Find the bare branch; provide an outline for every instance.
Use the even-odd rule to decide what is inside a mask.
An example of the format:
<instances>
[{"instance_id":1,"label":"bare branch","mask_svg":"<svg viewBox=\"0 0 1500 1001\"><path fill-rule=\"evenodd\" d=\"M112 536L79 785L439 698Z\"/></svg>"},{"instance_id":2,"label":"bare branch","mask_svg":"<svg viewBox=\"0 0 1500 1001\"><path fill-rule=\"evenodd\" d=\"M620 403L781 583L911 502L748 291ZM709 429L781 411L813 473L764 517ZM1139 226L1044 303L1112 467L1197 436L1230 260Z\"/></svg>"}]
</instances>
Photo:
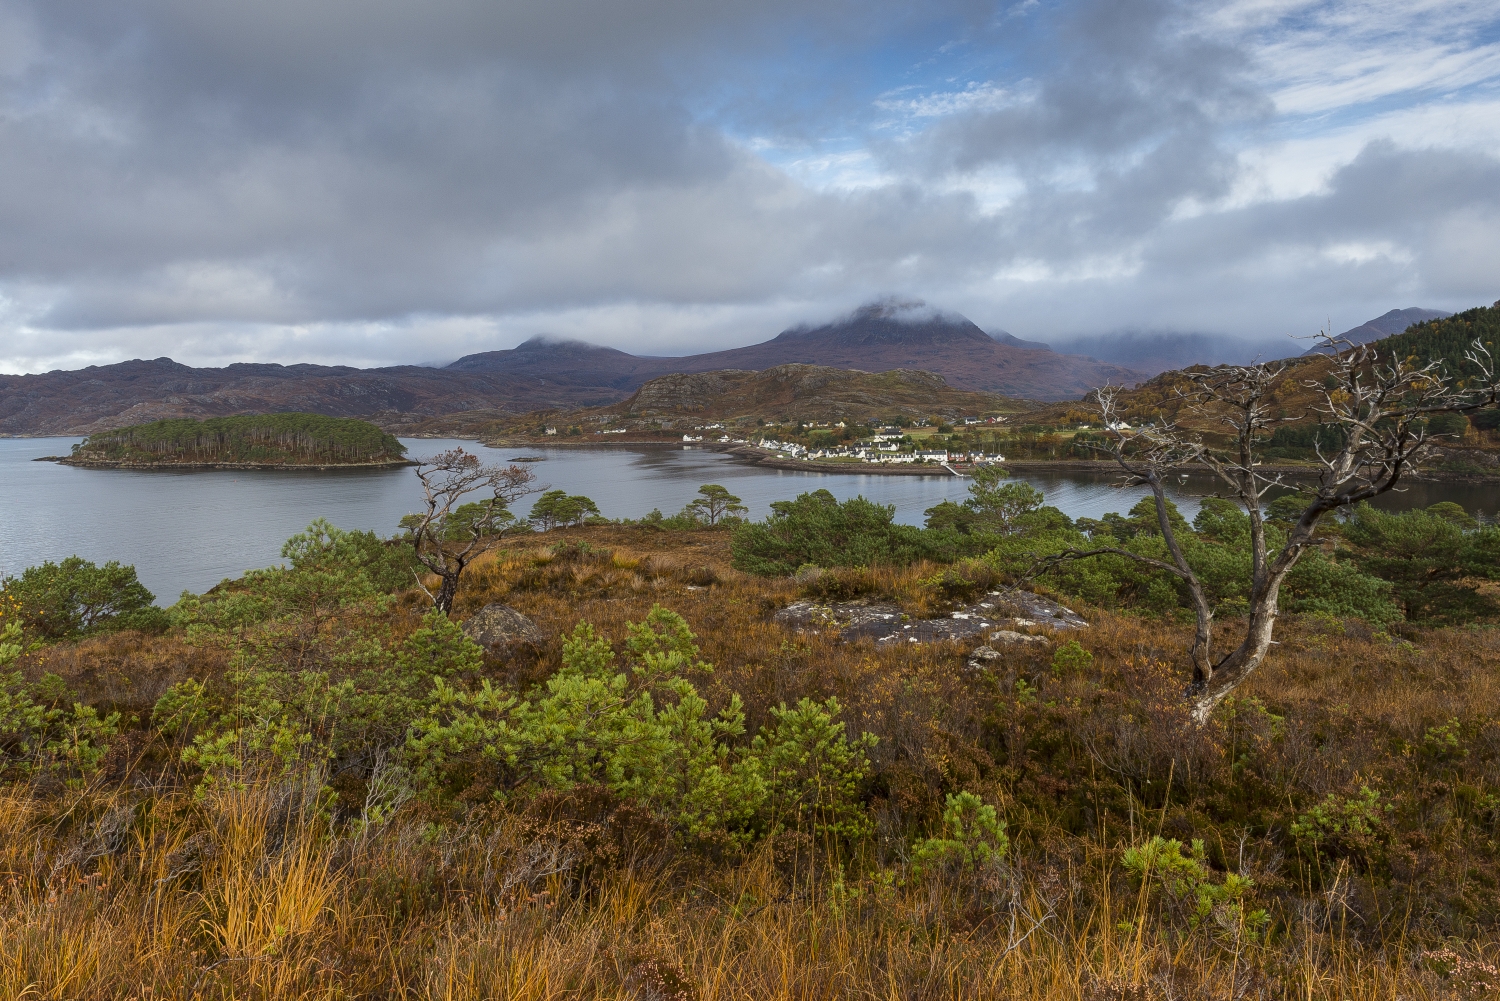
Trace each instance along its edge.
<instances>
[{"instance_id":1,"label":"bare branch","mask_svg":"<svg viewBox=\"0 0 1500 1001\"><path fill-rule=\"evenodd\" d=\"M498 515L507 512L509 505L534 489L535 474L520 465L485 466L478 457L458 447L419 461L413 470L423 486L425 509L408 527L417 560L442 581L436 596L423 587L436 608L446 613L451 610L462 572L473 560L493 547L505 530L497 526ZM456 519L464 498L476 493L482 494L481 509L461 522Z\"/></svg>"}]
</instances>

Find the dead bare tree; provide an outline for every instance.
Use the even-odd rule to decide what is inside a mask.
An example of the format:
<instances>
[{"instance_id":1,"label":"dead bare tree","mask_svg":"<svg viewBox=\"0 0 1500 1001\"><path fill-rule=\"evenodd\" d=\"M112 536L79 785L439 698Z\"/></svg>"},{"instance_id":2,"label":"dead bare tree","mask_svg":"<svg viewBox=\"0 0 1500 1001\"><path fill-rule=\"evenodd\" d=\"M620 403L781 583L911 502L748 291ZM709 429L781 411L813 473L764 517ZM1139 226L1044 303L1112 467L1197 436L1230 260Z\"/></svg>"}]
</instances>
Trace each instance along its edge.
<instances>
[{"instance_id":1,"label":"dead bare tree","mask_svg":"<svg viewBox=\"0 0 1500 1001\"><path fill-rule=\"evenodd\" d=\"M508 517L508 506L534 489L535 474L520 465L486 466L478 457L457 447L418 462L414 470L423 487L426 512L404 519L418 561L441 580L436 594L428 590L419 577L418 584L442 613L450 613L463 571L473 560L494 546L513 519ZM470 503L478 506L459 517L463 497L486 490L489 496Z\"/></svg>"},{"instance_id":2,"label":"dead bare tree","mask_svg":"<svg viewBox=\"0 0 1500 1001\"><path fill-rule=\"evenodd\" d=\"M1420 365L1409 359L1380 354L1377 345L1357 345L1325 335L1321 339L1333 355L1330 379L1302 384L1322 397L1312 410L1330 430L1328 446L1317 444L1319 479L1306 506L1275 552L1270 551L1261 503L1269 491L1285 486L1282 474L1263 473L1258 453L1276 423L1297 419L1278 417L1272 394L1288 370L1285 361L1221 367L1185 373L1189 385L1178 390L1179 411L1223 426L1228 443L1215 448L1201 435L1164 416L1149 426L1132 430L1124 419L1120 387L1105 387L1096 393L1096 405L1110 439L1103 449L1123 471L1126 485L1145 485L1152 491L1159 526L1170 560L1159 560L1115 546L1067 550L1039 562L1036 572L1060 561L1113 554L1168 573L1183 583L1195 612L1196 627L1191 647L1193 717L1201 726L1218 703L1262 663L1272 640L1282 584L1312 540L1322 516L1387 493L1430 456L1435 443L1425 430L1428 419L1439 413L1465 413L1500 404L1500 383L1490 349L1476 339L1465 356L1474 372L1466 381L1453 377L1439 360ZM1213 610L1208 595L1185 556L1171 524L1165 489L1167 474L1189 468L1205 469L1226 485L1249 517L1253 569L1245 633L1233 650L1216 661L1213 650Z\"/></svg>"}]
</instances>

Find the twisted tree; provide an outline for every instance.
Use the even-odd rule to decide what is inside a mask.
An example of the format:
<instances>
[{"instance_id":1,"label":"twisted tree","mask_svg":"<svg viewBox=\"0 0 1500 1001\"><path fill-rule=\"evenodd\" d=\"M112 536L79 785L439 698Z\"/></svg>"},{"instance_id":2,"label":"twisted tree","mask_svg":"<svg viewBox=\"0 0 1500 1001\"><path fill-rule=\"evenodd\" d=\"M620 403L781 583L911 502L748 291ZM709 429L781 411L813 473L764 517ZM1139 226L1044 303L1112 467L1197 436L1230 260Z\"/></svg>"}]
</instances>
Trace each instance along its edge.
<instances>
[{"instance_id":1,"label":"twisted tree","mask_svg":"<svg viewBox=\"0 0 1500 1001\"><path fill-rule=\"evenodd\" d=\"M1284 486L1283 474L1262 472L1260 450L1276 425L1300 418L1283 416L1272 395L1288 370L1286 361L1219 367L1185 374L1188 385L1177 390L1181 413L1222 427L1224 443L1216 446L1172 417L1135 429L1126 424L1120 387L1097 390L1095 405L1108 435L1101 449L1123 472L1126 485L1150 488L1168 559L1158 559L1113 546L1066 550L1037 562L1036 573L1060 561L1110 554L1125 557L1178 578L1195 613L1196 627L1189 651L1193 675L1188 689L1196 722L1205 723L1216 705L1261 664L1272 641L1281 585L1313 539L1318 524L1325 515L1387 493L1429 457L1436 443L1430 423L1439 415L1462 414L1500 406L1500 386L1490 348L1476 339L1464 356L1472 375L1466 379L1453 378L1440 360L1423 364L1380 351L1378 344L1359 345L1323 335L1324 346L1332 355L1331 370L1323 380L1302 383L1320 398L1312 410L1329 430L1328 441L1316 441L1319 478L1299 516L1275 550L1269 543L1262 505L1270 491ZM1247 622L1238 643L1222 657L1214 653L1214 614L1209 597L1178 541L1169 514L1166 486L1169 476L1194 468L1208 471L1228 488L1249 516L1252 575Z\"/></svg>"},{"instance_id":2,"label":"twisted tree","mask_svg":"<svg viewBox=\"0 0 1500 1001\"><path fill-rule=\"evenodd\" d=\"M419 576L417 583L442 613L450 613L464 569L479 556L493 547L508 528L517 523L507 508L519 498L534 491L535 474L518 464L505 467L484 465L478 457L458 447L419 461L413 470L424 488L425 512L402 519L418 561L441 581L436 594L426 588ZM462 503L464 497L477 493L482 494L479 500Z\"/></svg>"}]
</instances>

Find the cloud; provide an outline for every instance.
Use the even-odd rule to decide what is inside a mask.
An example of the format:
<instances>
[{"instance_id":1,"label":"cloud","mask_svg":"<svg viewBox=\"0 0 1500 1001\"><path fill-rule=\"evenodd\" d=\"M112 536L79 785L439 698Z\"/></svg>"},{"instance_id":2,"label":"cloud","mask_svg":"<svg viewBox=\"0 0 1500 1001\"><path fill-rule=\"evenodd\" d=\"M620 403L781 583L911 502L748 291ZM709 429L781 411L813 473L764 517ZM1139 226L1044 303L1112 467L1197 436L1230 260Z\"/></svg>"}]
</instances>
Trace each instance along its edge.
<instances>
[{"instance_id":1,"label":"cloud","mask_svg":"<svg viewBox=\"0 0 1500 1001\"><path fill-rule=\"evenodd\" d=\"M1500 295L1496 135L1498 14L1483 2L1063 0L1049 4L782 2L698 4L677 0L501 5L473 1L141 0L89 6L22 0L0 11L0 371L168 354L185 361L434 362L548 333L665 354L759 341L792 322L825 320L882 294L908 295L1040 341L1137 329L1258 337L1317 324L1334 311L1347 327L1397 306L1465 307Z\"/></svg>"}]
</instances>

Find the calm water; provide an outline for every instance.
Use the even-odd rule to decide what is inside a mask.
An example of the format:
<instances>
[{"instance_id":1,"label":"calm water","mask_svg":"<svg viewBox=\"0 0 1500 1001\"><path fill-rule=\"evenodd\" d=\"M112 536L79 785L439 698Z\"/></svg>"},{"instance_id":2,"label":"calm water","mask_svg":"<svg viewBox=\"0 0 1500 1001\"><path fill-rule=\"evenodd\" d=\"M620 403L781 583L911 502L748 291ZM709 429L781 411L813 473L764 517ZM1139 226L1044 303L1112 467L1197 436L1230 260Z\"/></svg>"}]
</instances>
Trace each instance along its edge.
<instances>
[{"instance_id":1,"label":"calm water","mask_svg":"<svg viewBox=\"0 0 1500 1001\"><path fill-rule=\"evenodd\" d=\"M201 592L224 578L276 563L283 541L321 515L343 528L393 533L400 518L421 505L416 479L409 469L376 472L288 473L85 470L31 460L41 455L66 454L76 438L0 439L0 573L17 574L25 567L75 554L99 563L112 559L135 565L143 582L166 604L183 590ZM656 508L671 515L692 499L701 483L721 483L743 499L753 518L765 517L772 501L824 487L842 500L859 494L895 507L898 521L920 525L924 510L946 498L962 499L967 481L948 476L893 476L807 473L756 467L717 452L683 448L603 449L490 449L465 441L405 440L413 458L460 445L495 463L523 454L544 456L546 461L530 464L542 485L592 497L607 518L637 518ZM1109 476L1025 476L1048 500L1076 518L1128 510L1145 491L1117 489ZM1426 506L1441 499L1490 512L1496 504L1494 486L1421 486L1386 501L1390 507ZM1196 481L1189 481L1176 499L1189 519L1197 512Z\"/></svg>"}]
</instances>

